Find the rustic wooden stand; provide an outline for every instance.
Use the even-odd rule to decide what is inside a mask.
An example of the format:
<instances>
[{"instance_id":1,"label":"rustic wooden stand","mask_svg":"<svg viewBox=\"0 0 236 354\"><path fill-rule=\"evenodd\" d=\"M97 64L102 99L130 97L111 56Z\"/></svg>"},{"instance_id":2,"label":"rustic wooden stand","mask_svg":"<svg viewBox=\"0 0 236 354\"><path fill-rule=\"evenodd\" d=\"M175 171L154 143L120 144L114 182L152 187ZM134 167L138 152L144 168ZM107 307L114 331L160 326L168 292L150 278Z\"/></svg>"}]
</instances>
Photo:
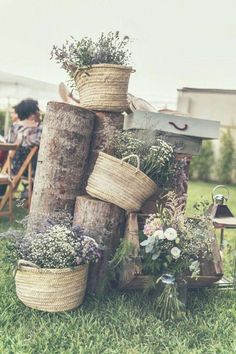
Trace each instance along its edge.
<instances>
[{"instance_id":1,"label":"rustic wooden stand","mask_svg":"<svg viewBox=\"0 0 236 354\"><path fill-rule=\"evenodd\" d=\"M36 230L40 225L37 220L48 218L56 218L59 212L68 213L74 217L74 225L78 224L83 227L87 234L95 239L103 249L101 259L99 263L91 267L88 286L89 291L100 294L105 288L105 280L108 274L108 262L125 230L125 237L130 237L137 246L138 240L133 236L137 234L138 221L141 228L147 214L155 212L156 195L144 204L139 215L128 215L125 223L125 211L113 204L94 199L84 195L88 178L92 171L99 151L103 151L113 155L111 140L113 133L117 130L128 129L150 133L158 131L164 132L166 140L174 145L178 158L187 158L190 163L191 156L199 153L203 138L216 138L218 130L217 122L202 121L202 124L192 118L172 116L156 113L137 111L124 119L122 113L91 111L69 104L54 102L49 102L47 107L42 138L40 148L31 208L29 218L28 231ZM136 276L137 268L130 264L130 269L121 280L120 285L127 287L140 287L133 282L145 284L149 279L141 275ZM187 194L187 185L182 190L182 194ZM188 174L188 167L184 173ZM206 129L201 128L203 123Z\"/></svg>"}]
</instances>

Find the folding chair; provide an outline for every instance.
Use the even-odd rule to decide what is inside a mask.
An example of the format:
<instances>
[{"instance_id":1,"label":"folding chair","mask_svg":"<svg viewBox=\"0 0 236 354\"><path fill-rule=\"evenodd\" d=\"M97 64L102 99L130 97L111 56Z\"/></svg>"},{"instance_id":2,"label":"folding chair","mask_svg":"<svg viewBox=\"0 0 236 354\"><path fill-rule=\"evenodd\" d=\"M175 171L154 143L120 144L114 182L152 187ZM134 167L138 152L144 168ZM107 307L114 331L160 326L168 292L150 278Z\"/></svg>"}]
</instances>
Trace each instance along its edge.
<instances>
[{"instance_id":1,"label":"folding chair","mask_svg":"<svg viewBox=\"0 0 236 354\"><path fill-rule=\"evenodd\" d=\"M3 211L1 207L0 212L0 216L8 216L11 223L13 219L13 189L11 171L12 160L14 156L17 149L17 145L15 144L0 143L0 149L8 152L7 159L3 166L3 167L0 174L0 185L7 186L7 190L6 190L5 194L8 193L8 209L4 211ZM3 198L4 197L0 197L2 200Z\"/></svg>"},{"instance_id":2,"label":"folding chair","mask_svg":"<svg viewBox=\"0 0 236 354\"><path fill-rule=\"evenodd\" d=\"M17 188L23 176L24 172L28 169L27 183L28 185L28 207L30 207L31 200L32 196L33 181L32 170L32 160L38 150L38 146L33 146L22 164L18 172L15 176L11 176L11 169L12 161L15 155L17 148L16 144L16 147L14 151L9 151L7 159L2 169L0 176L0 184L6 184L7 179L6 176L8 176L8 181L10 181L7 189L5 193L1 199L0 206L0 216L9 216L9 219L12 223L13 217L13 202L12 204L13 193ZM10 208L6 211L3 211L3 209L8 202ZM5 179L3 179L3 183L1 183L1 173ZM4 144L0 144L0 150ZM8 145L10 144L5 144Z\"/></svg>"}]
</instances>

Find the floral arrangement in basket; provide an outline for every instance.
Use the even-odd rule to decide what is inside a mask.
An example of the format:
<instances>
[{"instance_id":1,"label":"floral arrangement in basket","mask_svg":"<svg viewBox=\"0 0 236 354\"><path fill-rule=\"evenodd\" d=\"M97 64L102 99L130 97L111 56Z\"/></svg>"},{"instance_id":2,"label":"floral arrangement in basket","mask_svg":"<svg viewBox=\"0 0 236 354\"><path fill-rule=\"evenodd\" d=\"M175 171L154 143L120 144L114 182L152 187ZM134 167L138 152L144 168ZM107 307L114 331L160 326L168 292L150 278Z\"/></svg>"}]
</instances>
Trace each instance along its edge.
<instances>
[{"instance_id":1,"label":"floral arrangement in basket","mask_svg":"<svg viewBox=\"0 0 236 354\"><path fill-rule=\"evenodd\" d=\"M155 137L151 133L150 139L143 139L142 136L138 136L132 131L115 132L112 140L114 148L114 155L120 159L125 158L133 154L139 156L140 160L140 170L156 183L162 191L162 194L166 194L167 191L172 190L178 185L178 189L181 189L182 194L186 190L187 178L183 172L187 162L183 160L176 161L174 151L172 146L166 142L159 136ZM136 167L136 159L130 157L127 162Z\"/></svg>"},{"instance_id":2,"label":"floral arrangement in basket","mask_svg":"<svg viewBox=\"0 0 236 354\"><path fill-rule=\"evenodd\" d=\"M41 268L57 269L56 268L76 267L80 265L90 263L91 261L96 262L100 256L99 248L95 240L83 234L82 230L79 226L71 227L69 225L61 224L50 224L47 228L32 235L22 235L16 239L14 239L14 243L12 244L12 248L15 258L20 260L29 261Z\"/></svg>"},{"instance_id":3,"label":"floral arrangement in basket","mask_svg":"<svg viewBox=\"0 0 236 354\"><path fill-rule=\"evenodd\" d=\"M183 279L185 275L190 274L194 277L199 275L201 261L211 257L211 246L212 224L207 216L203 215L190 219L185 218L183 209L175 193L170 191L162 200L163 203L158 206L157 213L150 216L146 221L143 232L145 237L140 244L144 249L143 256L143 271L149 274L156 275L158 284L160 282L164 284L164 289L157 301L157 306L161 318L166 319L180 317L184 309L184 304L179 300L178 295L177 280Z\"/></svg>"},{"instance_id":4,"label":"floral arrangement in basket","mask_svg":"<svg viewBox=\"0 0 236 354\"><path fill-rule=\"evenodd\" d=\"M38 310L50 312L66 311L78 307L83 301L87 284L88 266L90 262L96 262L100 256L100 250L95 240L85 235L80 227L72 227L66 223L54 223L48 220L41 225L41 229L31 234L26 234L20 230L10 232L11 242L8 243L8 252L11 259L17 260L17 265L14 273L15 277L16 292L18 297L25 305Z\"/></svg>"},{"instance_id":5,"label":"floral arrangement in basket","mask_svg":"<svg viewBox=\"0 0 236 354\"><path fill-rule=\"evenodd\" d=\"M120 37L119 31L113 32L111 31L106 34L102 32L100 36L96 41L89 37L85 37L79 40L78 40L73 37L65 42L61 47L54 45L51 54L51 59L55 59L56 62L60 64L63 69L73 78L76 70L79 68L90 67L96 64L105 64L128 65L130 60L131 54L127 46L131 40L128 36Z\"/></svg>"},{"instance_id":6,"label":"floral arrangement in basket","mask_svg":"<svg viewBox=\"0 0 236 354\"><path fill-rule=\"evenodd\" d=\"M130 52L127 48L129 41L129 36L120 37L119 31L113 32L110 31L106 34L102 33L96 42L91 38L86 37L79 40L72 38L61 46L63 47L54 46L51 53L51 59L55 59L68 74L71 80L71 86L77 88L80 98L80 105L86 108L99 110L123 112L128 108L128 99L127 101L128 86L131 73L134 72L131 66L127 66L130 59Z\"/></svg>"}]
</instances>

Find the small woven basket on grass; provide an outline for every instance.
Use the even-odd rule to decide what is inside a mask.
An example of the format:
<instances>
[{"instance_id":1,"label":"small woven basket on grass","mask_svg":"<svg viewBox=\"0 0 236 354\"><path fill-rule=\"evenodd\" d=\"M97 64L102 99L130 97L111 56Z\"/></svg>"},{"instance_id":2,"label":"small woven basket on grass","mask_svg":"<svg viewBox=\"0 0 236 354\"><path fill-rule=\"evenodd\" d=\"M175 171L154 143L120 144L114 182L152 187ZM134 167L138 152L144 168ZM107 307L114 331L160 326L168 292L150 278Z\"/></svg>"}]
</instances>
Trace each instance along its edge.
<instances>
[{"instance_id":1,"label":"small woven basket on grass","mask_svg":"<svg viewBox=\"0 0 236 354\"><path fill-rule=\"evenodd\" d=\"M153 193L157 191L157 185L146 175L139 169L140 163L138 155L131 155L121 160L107 154L100 152L93 171L89 178L86 190L89 195L95 198L112 203L128 211L138 211L142 205ZM137 168L123 161L131 157L137 157Z\"/></svg>"},{"instance_id":2,"label":"small woven basket on grass","mask_svg":"<svg viewBox=\"0 0 236 354\"><path fill-rule=\"evenodd\" d=\"M19 299L27 306L36 309L49 312L57 312L71 310L79 306L83 301L87 283L88 265L82 265L74 268L48 269L41 268L30 262L21 260L19 261L15 276L16 292Z\"/></svg>"},{"instance_id":3,"label":"small woven basket on grass","mask_svg":"<svg viewBox=\"0 0 236 354\"><path fill-rule=\"evenodd\" d=\"M89 109L98 110L122 112L128 108L127 94L130 75L134 71L132 67L112 64L97 64L87 68L78 68L75 73L74 78L79 93L81 106Z\"/></svg>"}]
</instances>

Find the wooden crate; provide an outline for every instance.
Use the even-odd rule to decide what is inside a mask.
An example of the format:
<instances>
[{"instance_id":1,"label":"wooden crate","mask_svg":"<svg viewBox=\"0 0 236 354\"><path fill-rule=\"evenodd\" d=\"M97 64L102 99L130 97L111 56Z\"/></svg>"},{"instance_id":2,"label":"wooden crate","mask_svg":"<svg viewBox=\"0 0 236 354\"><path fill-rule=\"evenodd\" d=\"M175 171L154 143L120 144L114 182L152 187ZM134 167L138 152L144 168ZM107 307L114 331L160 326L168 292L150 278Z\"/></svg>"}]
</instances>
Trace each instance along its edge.
<instances>
[{"instance_id":1,"label":"wooden crate","mask_svg":"<svg viewBox=\"0 0 236 354\"><path fill-rule=\"evenodd\" d=\"M188 288L197 288L201 287L212 286L216 282L220 280L223 276L223 267L222 260L216 238L214 233L211 238L211 247L213 259L202 262L200 267L201 269L200 275L196 278L190 276L186 276L185 278L188 284ZM129 278L129 281L121 284L120 288L131 289L144 289L149 287L152 283L156 281L156 277L148 275L140 274L133 274L133 276ZM150 215L146 214L138 214L138 220L139 230L142 230L146 219ZM136 237L138 238L138 233L135 233ZM132 238L134 237L134 233L132 233ZM140 242L137 240L136 244Z\"/></svg>"}]
</instances>

